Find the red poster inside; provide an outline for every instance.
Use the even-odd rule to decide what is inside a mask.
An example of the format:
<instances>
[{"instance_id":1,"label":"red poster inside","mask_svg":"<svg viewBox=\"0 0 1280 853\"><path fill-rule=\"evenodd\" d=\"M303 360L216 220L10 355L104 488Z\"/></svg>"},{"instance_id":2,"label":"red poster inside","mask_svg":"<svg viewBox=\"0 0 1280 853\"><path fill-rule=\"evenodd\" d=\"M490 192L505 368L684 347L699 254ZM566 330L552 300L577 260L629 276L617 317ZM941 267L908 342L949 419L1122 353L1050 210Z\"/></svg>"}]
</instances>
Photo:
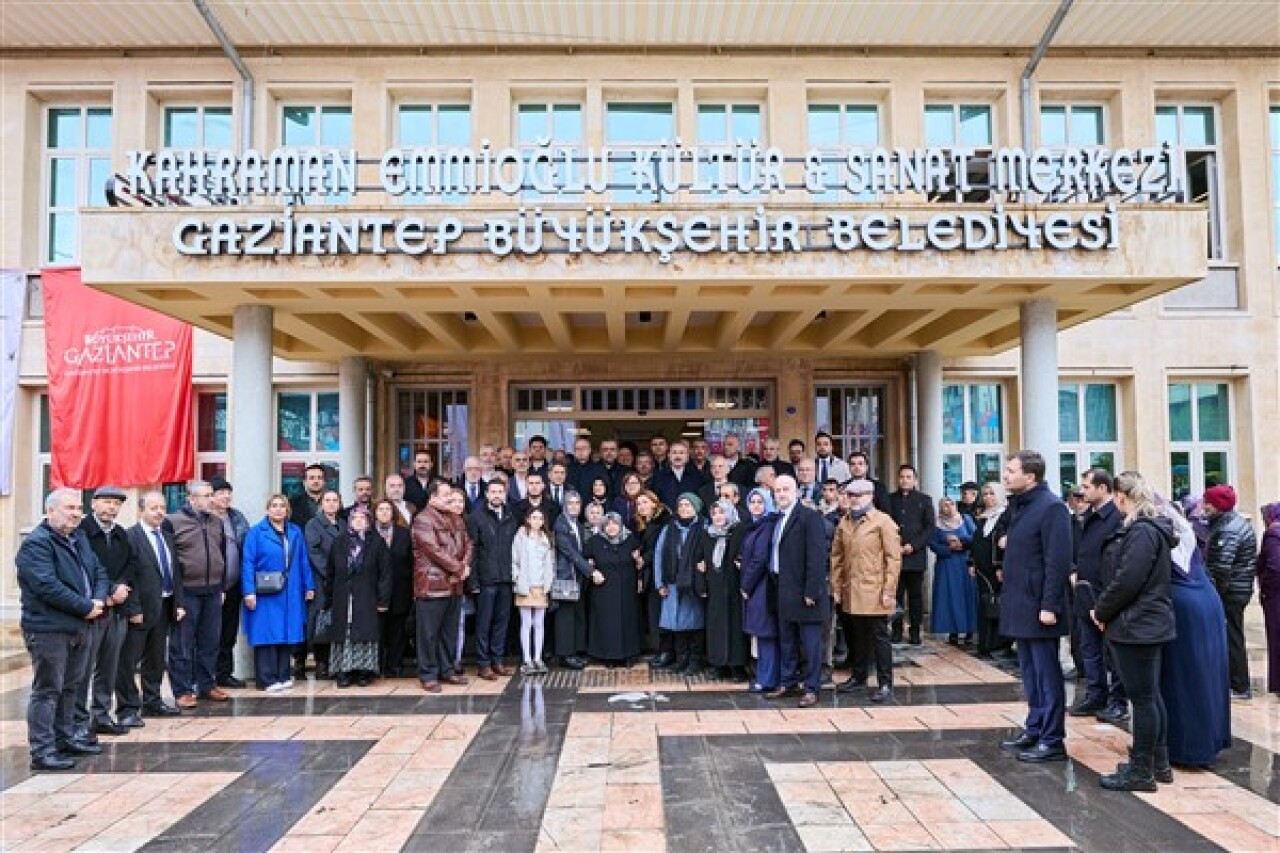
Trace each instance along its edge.
<instances>
[{"instance_id":1,"label":"red poster inside","mask_svg":"<svg viewBox=\"0 0 1280 853\"><path fill-rule=\"evenodd\" d=\"M43 270L47 363L51 423L52 485L89 488L105 485L128 486L189 480L194 474L194 440L192 420L192 326L83 285L78 267Z\"/></svg>"}]
</instances>

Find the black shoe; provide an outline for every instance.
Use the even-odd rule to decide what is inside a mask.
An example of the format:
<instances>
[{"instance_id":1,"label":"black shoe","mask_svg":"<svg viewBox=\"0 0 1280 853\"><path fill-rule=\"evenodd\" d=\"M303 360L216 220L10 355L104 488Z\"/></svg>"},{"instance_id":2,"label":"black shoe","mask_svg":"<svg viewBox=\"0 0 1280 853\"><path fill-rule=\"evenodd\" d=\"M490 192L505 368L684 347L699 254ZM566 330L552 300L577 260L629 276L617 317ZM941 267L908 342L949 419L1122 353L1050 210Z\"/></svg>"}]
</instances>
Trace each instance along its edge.
<instances>
[{"instance_id":1,"label":"black shoe","mask_svg":"<svg viewBox=\"0 0 1280 853\"><path fill-rule=\"evenodd\" d=\"M571 656L566 658L562 661L564 668L575 671L580 671L584 669L587 663L577 656Z\"/></svg>"},{"instance_id":2,"label":"black shoe","mask_svg":"<svg viewBox=\"0 0 1280 853\"><path fill-rule=\"evenodd\" d=\"M891 644L901 644L903 641L903 636L902 631L899 630L891 632Z\"/></svg>"},{"instance_id":3,"label":"black shoe","mask_svg":"<svg viewBox=\"0 0 1280 853\"><path fill-rule=\"evenodd\" d=\"M670 652L662 652L650 659L649 664L650 668L657 669L670 669L676 662L676 658L674 654Z\"/></svg>"},{"instance_id":4,"label":"black shoe","mask_svg":"<svg viewBox=\"0 0 1280 853\"><path fill-rule=\"evenodd\" d=\"M917 646L922 645L922 639L920 633L912 633L909 637L909 644Z\"/></svg>"},{"instance_id":5,"label":"black shoe","mask_svg":"<svg viewBox=\"0 0 1280 853\"><path fill-rule=\"evenodd\" d=\"M32 757L29 768L34 771L52 772L69 770L75 767L75 760L54 753L50 755Z\"/></svg>"},{"instance_id":6,"label":"black shoe","mask_svg":"<svg viewBox=\"0 0 1280 853\"><path fill-rule=\"evenodd\" d=\"M99 739L91 728L78 729L73 732L73 740L78 742L85 743L96 746L100 744Z\"/></svg>"},{"instance_id":7,"label":"black shoe","mask_svg":"<svg viewBox=\"0 0 1280 853\"><path fill-rule=\"evenodd\" d=\"M108 718L95 718L91 724L91 730L95 735L99 734L111 736L121 736L127 734L128 728Z\"/></svg>"},{"instance_id":8,"label":"black shoe","mask_svg":"<svg viewBox=\"0 0 1280 853\"><path fill-rule=\"evenodd\" d=\"M372 673L364 672L360 672L355 679L355 683L360 687L366 687L371 685L373 680Z\"/></svg>"},{"instance_id":9,"label":"black shoe","mask_svg":"<svg viewBox=\"0 0 1280 853\"><path fill-rule=\"evenodd\" d=\"M1005 740L1000 743L1000 749L1009 752L1013 752L1017 753L1035 746L1038 742L1038 738L1033 737L1024 733L1017 737Z\"/></svg>"},{"instance_id":10,"label":"black shoe","mask_svg":"<svg viewBox=\"0 0 1280 853\"><path fill-rule=\"evenodd\" d=\"M1095 715L1098 721L1115 725L1125 722L1129 719L1129 713L1127 704L1113 703L1106 708Z\"/></svg>"},{"instance_id":11,"label":"black shoe","mask_svg":"<svg viewBox=\"0 0 1280 853\"><path fill-rule=\"evenodd\" d=\"M94 755L101 754L103 750L100 745L80 740L72 740L61 743L57 747L57 752L69 755Z\"/></svg>"},{"instance_id":12,"label":"black shoe","mask_svg":"<svg viewBox=\"0 0 1280 853\"><path fill-rule=\"evenodd\" d=\"M840 683L836 689L838 693L846 694L851 693L866 686L866 678L858 679L854 677L850 678Z\"/></svg>"},{"instance_id":13,"label":"black shoe","mask_svg":"<svg viewBox=\"0 0 1280 853\"><path fill-rule=\"evenodd\" d=\"M123 716L119 720L119 725L128 728L141 728L145 727L145 723L139 714L135 713L131 713Z\"/></svg>"},{"instance_id":14,"label":"black shoe","mask_svg":"<svg viewBox=\"0 0 1280 853\"><path fill-rule=\"evenodd\" d=\"M1031 763L1042 763L1064 761L1068 758L1065 749L1061 744L1053 746L1038 742L1036 745L1018 753L1017 758L1021 761Z\"/></svg>"},{"instance_id":15,"label":"black shoe","mask_svg":"<svg viewBox=\"0 0 1280 853\"><path fill-rule=\"evenodd\" d=\"M1252 700L1253 695L1251 690L1238 691L1232 690L1231 693L1231 697L1233 701L1238 701L1243 702Z\"/></svg>"},{"instance_id":16,"label":"black shoe","mask_svg":"<svg viewBox=\"0 0 1280 853\"><path fill-rule=\"evenodd\" d=\"M948 634L947 641L948 644L954 646L959 646L959 638L958 634Z\"/></svg>"},{"instance_id":17,"label":"black shoe","mask_svg":"<svg viewBox=\"0 0 1280 853\"><path fill-rule=\"evenodd\" d=\"M1150 757L1144 762L1123 763L1117 767L1116 772L1100 776L1100 783L1103 788L1115 791L1126 791L1155 793L1158 789L1156 776L1152 773Z\"/></svg>"},{"instance_id":18,"label":"black shoe","mask_svg":"<svg viewBox=\"0 0 1280 853\"><path fill-rule=\"evenodd\" d=\"M181 711L175 707L164 703L156 705L145 706L142 711L143 717L174 717L181 716Z\"/></svg>"},{"instance_id":19,"label":"black shoe","mask_svg":"<svg viewBox=\"0 0 1280 853\"><path fill-rule=\"evenodd\" d=\"M241 689L246 687L246 683L233 675L227 675L225 676L219 676L216 680L217 686L235 689Z\"/></svg>"},{"instance_id":20,"label":"black shoe","mask_svg":"<svg viewBox=\"0 0 1280 853\"><path fill-rule=\"evenodd\" d=\"M890 686L886 685L881 685L871 697L871 701L875 703L884 703L892 700L892 690Z\"/></svg>"},{"instance_id":21,"label":"black shoe","mask_svg":"<svg viewBox=\"0 0 1280 853\"><path fill-rule=\"evenodd\" d=\"M292 670L293 679L302 680L306 678L306 669L305 665L295 665Z\"/></svg>"},{"instance_id":22,"label":"black shoe","mask_svg":"<svg viewBox=\"0 0 1280 853\"><path fill-rule=\"evenodd\" d=\"M1095 715L1107 708L1106 703L1096 700L1082 699L1068 709L1068 715L1075 717L1079 717Z\"/></svg>"},{"instance_id":23,"label":"black shoe","mask_svg":"<svg viewBox=\"0 0 1280 853\"><path fill-rule=\"evenodd\" d=\"M352 681L349 675L345 672L337 675L335 681L337 688L347 688L351 686Z\"/></svg>"}]
</instances>

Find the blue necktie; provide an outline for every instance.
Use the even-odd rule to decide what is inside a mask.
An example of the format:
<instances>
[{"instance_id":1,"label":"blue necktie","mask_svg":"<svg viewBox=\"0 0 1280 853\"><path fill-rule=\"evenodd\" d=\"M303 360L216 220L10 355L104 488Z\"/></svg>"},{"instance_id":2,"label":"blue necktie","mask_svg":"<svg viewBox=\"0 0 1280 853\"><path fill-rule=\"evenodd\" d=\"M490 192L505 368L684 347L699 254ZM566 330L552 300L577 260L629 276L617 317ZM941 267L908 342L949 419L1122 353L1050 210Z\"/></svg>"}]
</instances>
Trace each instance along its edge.
<instances>
[{"instance_id":1,"label":"blue necktie","mask_svg":"<svg viewBox=\"0 0 1280 853\"><path fill-rule=\"evenodd\" d=\"M155 537L159 559L162 577L162 590L165 595L170 595L173 591L173 582L170 562L165 544L161 536L160 529L152 529L152 535Z\"/></svg>"},{"instance_id":2,"label":"blue necktie","mask_svg":"<svg viewBox=\"0 0 1280 853\"><path fill-rule=\"evenodd\" d=\"M780 573L779 556L779 546L784 527L788 516L784 512L779 519L775 527L772 552L772 570L774 574Z\"/></svg>"}]
</instances>

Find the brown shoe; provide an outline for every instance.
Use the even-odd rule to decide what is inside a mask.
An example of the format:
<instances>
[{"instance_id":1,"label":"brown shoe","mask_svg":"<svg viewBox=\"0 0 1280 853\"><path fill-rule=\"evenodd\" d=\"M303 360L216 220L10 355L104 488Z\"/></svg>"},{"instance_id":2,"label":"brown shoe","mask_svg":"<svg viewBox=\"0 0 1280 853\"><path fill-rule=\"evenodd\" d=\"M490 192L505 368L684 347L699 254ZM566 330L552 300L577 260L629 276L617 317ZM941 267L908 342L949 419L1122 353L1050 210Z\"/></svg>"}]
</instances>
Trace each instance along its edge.
<instances>
[{"instance_id":1,"label":"brown shoe","mask_svg":"<svg viewBox=\"0 0 1280 853\"><path fill-rule=\"evenodd\" d=\"M201 694L199 698L219 702L229 701L232 696L221 688L215 687Z\"/></svg>"},{"instance_id":2,"label":"brown shoe","mask_svg":"<svg viewBox=\"0 0 1280 853\"><path fill-rule=\"evenodd\" d=\"M807 691L798 702L798 707L803 708L807 708L812 707L818 703L818 695Z\"/></svg>"},{"instance_id":3,"label":"brown shoe","mask_svg":"<svg viewBox=\"0 0 1280 853\"><path fill-rule=\"evenodd\" d=\"M454 674L440 678L442 683L457 686L467 685L469 683L468 679L462 676Z\"/></svg>"},{"instance_id":4,"label":"brown shoe","mask_svg":"<svg viewBox=\"0 0 1280 853\"><path fill-rule=\"evenodd\" d=\"M187 694L176 698L176 704L179 709L184 710L192 710L196 708L198 704L195 695Z\"/></svg>"},{"instance_id":5,"label":"brown shoe","mask_svg":"<svg viewBox=\"0 0 1280 853\"><path fill-rule=\"evenodd\" d=\"M511 668L501 664L499 664L492 668L497 675L506 677L513 675L515 671Z\"/></svg>"},{"instance_id":6,"label":"brown shoe","mask_svg":"<svg viewBox=\"0 0 1280 853\"><path fill-rule=\"evenodd\" d=\"M424 691L431 693L442 693L442 687L438 681L425 681L421 682L421 686Z\"/></svg>"},{"instance_id":7,"label":"brown shoe","mask_svg":"<svg viewBox=\"0 0 1280 853\"><path fill-rule=\"evenodd\" d=\"M497 680L498 677L493 668L487 667L481 667L478 673L480 678L489 681Z\"/></svg>"},{"instance_id":8,"label":"brown shoe","mask_svg":"<svg viewBox=\"0 0 1280 853\"><path fill-rule=\"evenodd\" d=\"M801 690L797 684L789 687L783 687L781 686L774 690L764 693L766 699L778 699L792 697L801 695Z\"/></svg>"}]
</instances>

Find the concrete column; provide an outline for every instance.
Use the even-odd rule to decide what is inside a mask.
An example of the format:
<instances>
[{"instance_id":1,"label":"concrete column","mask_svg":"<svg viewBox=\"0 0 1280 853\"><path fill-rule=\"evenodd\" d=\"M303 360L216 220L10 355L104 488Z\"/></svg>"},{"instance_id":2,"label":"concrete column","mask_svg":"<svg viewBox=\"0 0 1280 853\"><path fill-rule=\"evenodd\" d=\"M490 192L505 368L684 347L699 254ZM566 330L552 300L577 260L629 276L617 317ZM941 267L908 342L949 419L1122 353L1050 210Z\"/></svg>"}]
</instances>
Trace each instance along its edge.
<instances>
[{"instance_id":1,"label":"concrete column","mask_svg":"<svg viewBox=\"0 0 1280 853\"><path fill-rule=\"evenodd\" d=\"M1022 448L1039 451L1046 460L1045 482L1056 492L1061 489L1058 426L1058 386L1057 304L1053 299L1037 299L1023 303L1020 310L1021 341L1020 394L1022 406Z\"/></svg>"},{"instance_id":2,"label":"concrete column","mask_svg":"<svg viewBox=\"0 0 1280 853\"><path fill-rule=\"evenodd\" d=\"M364 357L351 356L342 358L339 364L339 452L340 488L346 505L354 501L353 483L356 477L364 475L374 476L374 472L366 471L366 398L367 361Z\"/></svg>"},{"instance_id":3,"label":"concrete column","mask_svg":"<svg viewBox=\"0 0 1280 853\"><path fill-rule=\"evenodd\" d=\"M228 478L235 487L235 502L252 525L263 517L268 496L274 491L273 456L274 440L272 331L273 327L273 310L270 306L240 305L233 310L232 364L228 395L231 434ZM235 671L243 678L249 678L253 671L252 650L242 632L235 648Z\"/></svg>"},{"instance_id":4,"label":"concrete column","mask_svg":"<svg viewBox=\"0 0 1280 853\"><path fill-rule=\"evenodd\" d=\"M943 420L942 399L943 373L941 356L936 350L925 350L916 354L917 385L918 441L919 458L917 462L920 476L920 490L936 500L944 493L943 472ZM896 489L896 469L883 472L883 478L890 490Z\"/></svg>"}]
</instances>

